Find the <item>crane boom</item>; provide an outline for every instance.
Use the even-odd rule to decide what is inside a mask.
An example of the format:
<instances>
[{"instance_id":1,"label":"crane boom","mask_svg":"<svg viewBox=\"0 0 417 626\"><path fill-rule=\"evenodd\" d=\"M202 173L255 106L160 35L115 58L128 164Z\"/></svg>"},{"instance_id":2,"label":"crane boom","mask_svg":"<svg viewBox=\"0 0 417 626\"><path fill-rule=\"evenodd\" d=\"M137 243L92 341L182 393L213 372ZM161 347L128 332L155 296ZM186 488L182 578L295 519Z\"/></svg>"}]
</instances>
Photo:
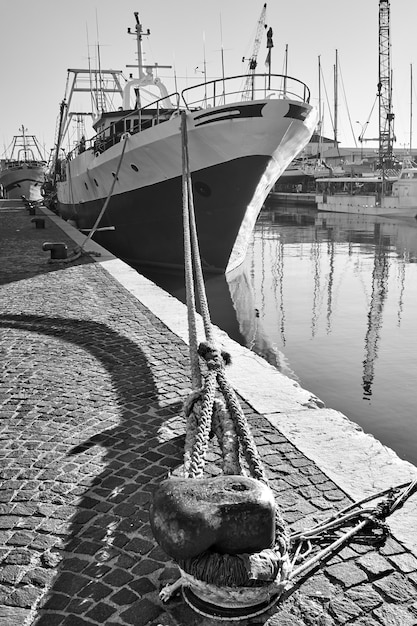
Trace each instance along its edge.
<instances>
[{"instance_id":1,"label":"crane boom","mask_svg":"<svg viewBox=\"0 0 417 626\"><path fill-rule=\"evenodd\" d=\"M262 30L266 28L265 21L266 23L266 10L267 4L265 3L263 7L258 21L253 50L251 55L248 61L249 61L246 80L244 86L242 100L247 100L251 98L253 83L253 76L256 70L257 64L257 59L262 37ZM245 58L242 59L244 62Z\"/></svg>"}]
</instances>

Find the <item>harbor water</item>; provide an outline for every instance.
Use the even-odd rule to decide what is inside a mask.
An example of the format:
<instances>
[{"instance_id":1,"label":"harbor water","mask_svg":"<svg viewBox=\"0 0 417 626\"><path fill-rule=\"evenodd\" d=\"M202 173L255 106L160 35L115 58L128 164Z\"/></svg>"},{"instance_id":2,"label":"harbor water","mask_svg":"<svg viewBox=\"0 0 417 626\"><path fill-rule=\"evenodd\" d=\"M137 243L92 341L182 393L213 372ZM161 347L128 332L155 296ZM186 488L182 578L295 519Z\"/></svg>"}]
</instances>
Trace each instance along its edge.
<instances>
[{"instance_id":1,"label":"harbor water","mask_svg":"<svg viewBox=\"0 0 417 626\"><path fill-rule=\"evenodd\" d=\"M304 207L279 208L271 203L265 206L258 220L244 264L235 273L207 278L206 286L212 320L233 338L256 352L285 374L316 395L329 407L340 411L397 453L400 457L417 465L417 223L343 214L323 213ZM147 272L148 277L181 300L186 300L182 276Z\"/></svg>"}]
</instances>

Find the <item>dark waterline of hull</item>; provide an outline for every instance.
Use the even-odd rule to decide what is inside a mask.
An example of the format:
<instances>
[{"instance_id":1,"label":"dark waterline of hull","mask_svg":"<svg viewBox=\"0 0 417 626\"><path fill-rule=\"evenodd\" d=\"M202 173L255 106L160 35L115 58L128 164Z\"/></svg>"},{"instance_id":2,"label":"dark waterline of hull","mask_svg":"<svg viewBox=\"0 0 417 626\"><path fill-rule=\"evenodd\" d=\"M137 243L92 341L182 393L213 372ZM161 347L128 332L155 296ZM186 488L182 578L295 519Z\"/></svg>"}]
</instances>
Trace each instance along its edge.
<instances>
[{"instance_id":1,"label":"dark waterline of hull","mask_svg":"<svg viewBox=\"0 0 417 626\"><path fill-rule=\"evenodd\" d=\"M101 227L114 227L114 230L96 232L94 239L117 256L129 263L147 267L178 269L183 266L182 178L178 177L113 196L100 223ZM209 272L220 273L225 271L237 236L248 206L253 199L257 186L270 162L270 157L256 155L237 159L193 173L193 191L196 220L200 235L199 239L202 264ZM59 204L59 212L64 218L74 220L80 229L91 229L106 199L102 198L86 202L79 207ZM253 210L259 210L263 198L259 198L259 203Z\"/></svg>"}]
</instances>

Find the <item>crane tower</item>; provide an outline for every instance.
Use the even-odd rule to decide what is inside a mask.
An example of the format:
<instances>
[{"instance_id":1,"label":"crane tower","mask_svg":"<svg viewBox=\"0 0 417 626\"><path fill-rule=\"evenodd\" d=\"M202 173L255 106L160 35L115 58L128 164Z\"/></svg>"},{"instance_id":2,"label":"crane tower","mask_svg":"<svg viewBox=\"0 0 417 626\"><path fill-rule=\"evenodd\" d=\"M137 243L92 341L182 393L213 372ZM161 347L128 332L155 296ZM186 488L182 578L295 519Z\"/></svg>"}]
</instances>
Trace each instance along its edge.
<instances>
[{"instance_id":1,"label":"crane tower","mask_svg":"<svg viewBox=\"0 0 417 626\"><path fill-rule=\"evenodd\" d=\"M254 45L251 57L248 59L249 63L246 81L243 90L242 100L247 100L251 99L253 87L253 77L255 73L257 65L257 57L261 42L262 30L266 28L265 21L266 23L266 10L267 6L266 2L263 6L260 17L258 21L254 44ZM241 61L245 61L244 57Z\"/></svg>"},{"instance_id":2,"label":"crane tower","mask_svg":"<svg viewBox=\"0 0 417 626\"><path fill-rule=\"evenodd\" d=\"M389 0L379 0L379 77L378 88L379 110L379 165L383 172L386 167L392 167L393 157L393 148L394 134L393 130L394 120L394 115L392 111L391 59L390 28L390 7Z\"/></svg>"}]
</instances>

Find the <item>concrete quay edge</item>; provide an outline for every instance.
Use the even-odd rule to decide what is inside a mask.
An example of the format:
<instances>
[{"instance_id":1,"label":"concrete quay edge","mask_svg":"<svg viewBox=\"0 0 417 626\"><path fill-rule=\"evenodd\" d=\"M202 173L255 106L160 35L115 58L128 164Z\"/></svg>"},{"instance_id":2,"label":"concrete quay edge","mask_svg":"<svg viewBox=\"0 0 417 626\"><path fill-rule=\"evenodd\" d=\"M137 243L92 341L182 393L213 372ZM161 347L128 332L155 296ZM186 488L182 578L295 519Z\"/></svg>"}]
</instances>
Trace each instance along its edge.
<instances>
[{"instance_id":1,"label":"concrete quay edge","mask_svg":"<svg viewBox=\"0 0 417 626\"><path fill-rule=\"evenodd\" d=\"M338 411L324 407L321 401L294 381L285 376L263 359L230 338L224 331L215 327L214 332L218 345L232 355L232 364L227 370L228 379L239 394L256 411L261 414L341 489L355 501L383 490L417 478L417 468L412 464L399 458L397 454ZM91 239L85 249L100 255L96 260L104 269L157 317L176 335L188 344L187 307ZM417 496L414 495L395 513L387 521L393 536L417 558ZM41 207L42 211L78 245L85 243L86 236L45 207ZM203 322L198 315L197 328L200 339L204 338Z\"/></svg>"}]
</instances>

